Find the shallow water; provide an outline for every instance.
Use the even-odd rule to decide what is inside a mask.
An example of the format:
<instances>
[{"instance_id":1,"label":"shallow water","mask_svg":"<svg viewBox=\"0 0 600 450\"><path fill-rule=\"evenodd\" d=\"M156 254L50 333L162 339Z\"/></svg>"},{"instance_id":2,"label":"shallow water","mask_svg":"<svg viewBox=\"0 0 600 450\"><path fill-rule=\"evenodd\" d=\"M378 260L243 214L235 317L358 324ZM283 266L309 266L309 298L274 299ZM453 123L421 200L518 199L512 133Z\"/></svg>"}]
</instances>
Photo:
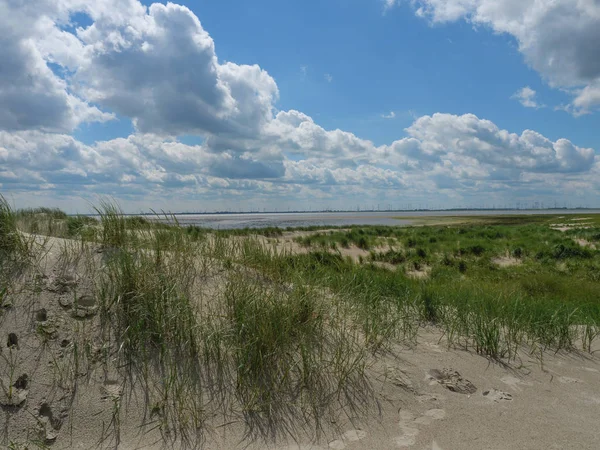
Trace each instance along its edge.
<instances>
[{"instance_id":1,"label":"shallow water","mask_svg":"<svg viewBox=\"0 0 600 450\"><path fill-rule=\"evenodd\" d=\"M179 214L175 215L180 224L219 229L278 227L282 228L291 227L323 226L376 225L407 226L415 222L409 218L461 216L517 215L544 214L593 214L600 213L600 210L487 210L483 211L462 210L456 211L362 212L276 213L213 214Z\"/></svg>"}]
</instances>

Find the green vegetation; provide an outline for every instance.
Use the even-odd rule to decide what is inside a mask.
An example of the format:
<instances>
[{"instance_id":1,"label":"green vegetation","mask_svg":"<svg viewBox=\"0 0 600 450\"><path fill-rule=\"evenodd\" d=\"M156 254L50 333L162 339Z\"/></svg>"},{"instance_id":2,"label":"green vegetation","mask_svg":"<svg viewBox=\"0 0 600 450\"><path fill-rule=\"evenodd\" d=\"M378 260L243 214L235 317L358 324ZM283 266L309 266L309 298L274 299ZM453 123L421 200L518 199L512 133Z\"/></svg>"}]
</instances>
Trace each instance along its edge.
<instances>
[{"instance_id":1,"label":"green vegetation","mask_svg":"<svg viewBox=\"0 0 600 450\"><path fill-rule=\"evenodd\" d=\"M338 246L344 248L348 248L352 245L364 250L367 250L384 242L383 238L393 236L398 232L399 227L374 226L362 227L354 226L347 230L334 228L326 232L322 232L316 229L314 234L296 238L296 242L306 247L311 247L315 246L323 248L334 248Z\"/></svg>"},{"instance_id":2,"label":"green vegetation","mask_svg":"<svg viewBox=\"0 0 600 450\"><path fill-rule=\"evenodd\" d=\"M371 252L366 261L386 263L398 267L396 271L385 268L349 264L342 270L336 267L319 277L327 287L340 294L351 289L357 289L353 297L358 298L378 292L391 305L406 307L412 305L422 319L442 327L450 344L457 344L494 358L513 358L518 349L574 349L579 342L587 349L591 348L590 338L598 335L600 322L600 290L597 283L600 275L599 228L598 216L517 216L484 218L485 224L399 228L391 227L356 227L346 232L321 233L300 240L304 245L324 249L335 243L347 241L357 246L357 236L369 236ZM432 269L426 279L412 279L404 274L424 267ZM565 233L551 228L568 228ZM324 270L327 265L321 264L318 270ZM360 292L369 285L369 292ZM368 271L369 279L362 279Z\"/></svg>"},{"instance_id":3,"label":"green vegetation","mask_svg":"<svg viewBox=\"0 0 600 450\"><path fill-rule=\"evenodd\" d=\"M545 350L589 350L600 333L600 219L595 216L520 216L468 218L467 223L421 227L364 227L305 229L301 236L277 229L212 231L203 228L178 226L174 218L151 219L124 216L117 205L103 202L97 210L99 218L65 216L45 211L13 213L5 201L0 204L0 234L3 252L18 253L21 246L17 225L27 232L35 222L38 230L49 230L101 252L102 263L94 269L96 296L102 321L103 341L112 347L107 352L117 358L127 380L145 385L149 416L156 416L165 430L176 430L185 439L195 439L215 411L243 416L251 434L291 433L296 425L317 429L335 404L357 411L372 399L366 374L373 356L400 341L414 346L420 327L436 326L448 343L509 364L522 351L542 358ZM359 252L359 263L350 253ZM294 242L302 246L294 253Z\"/></svg>"},{"instance_id":4,"label":"green vegetation","mask_svg":"<svg viewBox=\"0 0 600 450\"><path fill-rule=\"evenodd\" d=\"M1 194L0 197L0 303L3 303L14 280L29 264L32 258L32 250L33 240L20 233L18 227L18 218L8 202Z\"/></svg>"},{"instance_id":5,"label":"green vegetation","mask_svg":"<svg viewBox=\"0 0 600 450\"><path fill-rule=\"evenodd\" d=\"M104 255L98 294L106 342L112 342L119 350L120 366L144 384L152 411L158 415L164 429L177 429L183 438L193 440L203 429L208 411L216 405L230 415L232 410L242 412L250 433L256 434L289 432L295 426L319 427L330 406L347 398L353 399L353 407L359 407L369 391L364 379L364 346L344 315L332 314L318 291L303 283L288 287L267 282L243 260L259 260L271 257L268 248L252 239L241 242L215 234L209 237L179 226L156 226L150 222L134 222L120 214L117 205L105 204L98 210L102 231L99 235ZM218 285L208 299L204 284L209 279L216 279Z\"/></svg>"}]
</instances>

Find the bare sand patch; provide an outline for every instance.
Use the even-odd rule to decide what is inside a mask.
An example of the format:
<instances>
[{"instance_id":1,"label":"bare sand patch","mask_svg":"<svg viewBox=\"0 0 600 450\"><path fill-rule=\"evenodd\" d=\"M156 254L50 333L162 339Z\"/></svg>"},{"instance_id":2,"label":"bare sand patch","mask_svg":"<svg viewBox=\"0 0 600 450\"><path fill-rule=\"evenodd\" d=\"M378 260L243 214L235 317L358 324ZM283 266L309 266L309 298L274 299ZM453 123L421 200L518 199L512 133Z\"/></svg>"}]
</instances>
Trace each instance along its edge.
<instances>
[{"instance_id":1,"label":"bare sand patch","mask_svg":"<svg viewBox=\"0 0 600 450\"><path fill-rule=\"evenodd\" d=\"M318 229L320 230L306 231L299 230L297 231L284 231L281 237L285 239L292 239L311 236L322 234L324 235L336 233L338 232L343 233L351 231L350 229Z\"/></svg>"},{"instance_id":2,"label":"bare sand patch","mask_svg":"<svg viewBox=\"0 0 600 450\"><path fill-rule=\"evenodd\" d=\"M578 244L578 245L592 249L596 249L597 248L595 244L588 241L584 239L577 238L573 240Z\"/></svg>"},{"instance_id":3,"label":"bare sand patch","mask_svg":"<svg viewBox=\"0 0 600 450\"><path fill-rule=\"evenodd\" d=\"M504 257L498 257L492 258L491 262L499 266L500 267L505 267L518 266L522 264L522 259L506 256L502 256Z\"/></svg>"},{"instance_id":4,"label":"bare sand patch","mask_svg":"<svg viewBox=\"0 0 600 450\"><path fill-rule=\"evenodd\" d=\"M377 261L371 263L376 267L378 267L392 271L396 271L397 270L397 266L393 264L385 262Z\"/></svg>"},{"instance_id":5,"label":"bare sand patch","mask_svg":"<svg viewBox=\"0 0 600 450\"><path fill-rule=\"evenodd\" d=\"M593 224L589 223L574 223L576 224L570 223L559 223L557 224L550 224L551 229L563 232L570 230L577 229L586 229L593 228Z\"/></svg>"},{"instance_id":6,"label":"bare sand patch","mask_svg":"<svg viewBox=\"0 0 600 450\"><path fill-rule=\"evenodd\" d=\"M423 266L418 270L415 269L411 270L407 270L406 273L407 276L412 278L419 279L424 279L428 278L431 272L431 267L427 266Z\"/></svg>"}]
</instances>

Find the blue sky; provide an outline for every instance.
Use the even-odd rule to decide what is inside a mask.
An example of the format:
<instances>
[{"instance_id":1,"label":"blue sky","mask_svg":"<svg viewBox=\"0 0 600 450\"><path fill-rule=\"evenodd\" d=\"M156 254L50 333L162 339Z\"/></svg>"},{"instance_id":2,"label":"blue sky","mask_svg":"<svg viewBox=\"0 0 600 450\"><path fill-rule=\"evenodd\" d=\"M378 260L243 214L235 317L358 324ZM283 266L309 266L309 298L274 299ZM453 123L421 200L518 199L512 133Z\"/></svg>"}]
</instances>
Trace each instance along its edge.
<instances>
[{"instance_id":1,"label":"blue sky","mask_svg":"<svg viewBox=\"0 0 600 450\"><path fill-rule=\"evenodd\" d=\"M71 210L83 210L98 197L112 195L132 211L156 206L174 210L349 207L378 200L400 206L420 203L447 207L541 201L598 206L600 65L595 63L600 47L600 6L592 0L547 2L495 0L386 0L273 1L181 1L175 4L111 0L35 0L27 7L0 0L1 26L9 32L0 40L0 57L15 69L0 75L0 97L9 112L0 115L0 191L25 205L51 202Z\"/></svg>"},{"instance_id":2,"label":"blue sky","mask_svg":"<svg viewBox=\"0 0 600 450\"><path fill-rule=\"evenodd\" d=\"M384 13L381 2L372 0L283 2L271 0L251 3L235 1L188 1L183 3L198 13L204 26L219 45L219 55L222 59L247 64L258 63L277 80L281 95L280 109L297 109L319 120L325 128L342 128L381 145L397 139L401 130L412 123L413 117L442 111L457 114L472 113L491 120L501 127L516 132L531 128L553 139L577 135L578 145L600 147L600 135L595 128L599 125L598 117L588 116L576 118L563 111L554 111L552 107L569 102L569 96L559 90L551 89L538 73L525 63L514 37L504 34L500 35L485 27L477 29L465 21L433 25L415 16L408 1ZM523 86L531 86L550 107L537 110L526 109L510 97ZM398 120L381 120L381 115L395 111ZM333 83L326 82L324 73L333 75Z\"/></svg>"}]
</instances>

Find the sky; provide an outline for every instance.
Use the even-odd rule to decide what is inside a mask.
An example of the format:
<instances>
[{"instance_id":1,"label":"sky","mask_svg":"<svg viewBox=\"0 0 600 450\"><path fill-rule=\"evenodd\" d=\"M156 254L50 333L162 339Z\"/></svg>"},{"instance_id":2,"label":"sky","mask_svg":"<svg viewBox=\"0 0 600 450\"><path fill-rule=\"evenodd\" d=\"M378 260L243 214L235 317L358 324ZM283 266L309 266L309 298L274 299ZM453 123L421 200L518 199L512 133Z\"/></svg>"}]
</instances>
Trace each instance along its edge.
<instances>
[{"instance_id":1,"label":"sky","mask_svg":"<svg viewBox=\"0 0 600 450\"><path fill-rule=\"evenodd\" d=\"M176 212L333 209L498 207L533 206L600 206L600 4L599 0L306 0L301 2L224 0L181 0L177 3L157 3L135 0L0 0L0 192L17 207L56 206L70 212L87 212L102 198L113 198L128 212L159 210Z\"/></svg>"}]
</instances>

